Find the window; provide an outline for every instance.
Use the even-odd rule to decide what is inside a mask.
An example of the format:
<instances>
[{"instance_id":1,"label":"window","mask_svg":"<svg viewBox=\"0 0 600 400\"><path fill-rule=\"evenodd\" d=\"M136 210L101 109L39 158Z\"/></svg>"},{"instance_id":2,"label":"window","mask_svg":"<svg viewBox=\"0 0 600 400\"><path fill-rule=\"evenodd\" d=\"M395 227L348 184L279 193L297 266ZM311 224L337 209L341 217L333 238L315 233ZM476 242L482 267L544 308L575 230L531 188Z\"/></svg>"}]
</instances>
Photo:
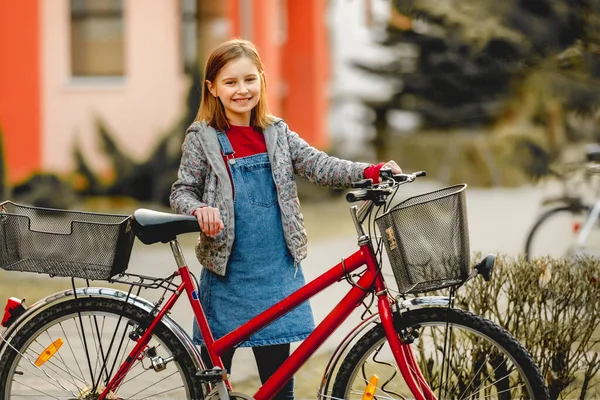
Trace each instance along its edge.
<instances>
[{"instance_id":1,"label":"window","mask_svg":"<svg viewBox=\"0 0 600 400\"><path fill-rule=\"evenodd\" d=\"M197 0L180 0L181 7L182 29L181 33L182 35L182 55L184 66L185 73L191 73L197 68L198 56L198 44L197 21L198 10L197 9Z\"/></svg>"},{"instance_id":2,"label":"window","mask_svg":"<svg viewBox=\"0 0 600 400\"><path fill-rule=\"evenodd\" d=\"M124 62L124 37L123 0L70 0L71 20L71 72L73 76L81 77L114 76L123 76L125 71Z\"/></svg>"}]
</instances>

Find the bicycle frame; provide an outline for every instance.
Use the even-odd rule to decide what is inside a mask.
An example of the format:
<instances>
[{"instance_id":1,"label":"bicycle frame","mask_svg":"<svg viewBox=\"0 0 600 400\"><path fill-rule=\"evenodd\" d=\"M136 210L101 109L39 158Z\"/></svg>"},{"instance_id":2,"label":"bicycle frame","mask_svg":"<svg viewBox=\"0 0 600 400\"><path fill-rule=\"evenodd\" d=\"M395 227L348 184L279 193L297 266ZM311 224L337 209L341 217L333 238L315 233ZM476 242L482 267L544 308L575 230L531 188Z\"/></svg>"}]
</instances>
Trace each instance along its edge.
<instances>
[{"instance_id":1,"label":"bicycle frame","mask_svg":"<svg viewBox=\"0 0 600 400\"><path fill-rule=\"evenodd\" d=\"M183 281L178 288L169 298L137 342L126 361L122 364L99 398L103 399L122 382L131 366L141 355L156 325L169 312L184 291L187 295L211 360L215 367L224 368L220 357L223 353L249 338L254 333L330 286L342 280L349 274L366 265L366 270L345 296L267 381L259 389L253 396L256 400L271 399L343 322L373 289L377 297L379 315L397 364L406 382L417 400L435 400L435 396L427 385L416 363L409 346L402 343L394 326L394 308L378 266L370 238L364 235L359 238L359 249L354 253L297 291L218 340L214 339L198 297L196 287L177 240L172 240L170 244L178 266L178 274ZM229 382L225 382L230 390Z\"/></svg>"},{"instance_id":2,"label":"bicycle frame","mask_svg":"<svg viewBox=\"0 0 600 400\"><path fill-rule=\"evenodd\" d=\"M586 244L588 238L591 232L594 228L598 222L600 215L600 201L597 201L593 206L588 215L584 224L579 231L576 242L576 247L573 251L577 251L584 248Z\"/></svg>"}]
</instances>

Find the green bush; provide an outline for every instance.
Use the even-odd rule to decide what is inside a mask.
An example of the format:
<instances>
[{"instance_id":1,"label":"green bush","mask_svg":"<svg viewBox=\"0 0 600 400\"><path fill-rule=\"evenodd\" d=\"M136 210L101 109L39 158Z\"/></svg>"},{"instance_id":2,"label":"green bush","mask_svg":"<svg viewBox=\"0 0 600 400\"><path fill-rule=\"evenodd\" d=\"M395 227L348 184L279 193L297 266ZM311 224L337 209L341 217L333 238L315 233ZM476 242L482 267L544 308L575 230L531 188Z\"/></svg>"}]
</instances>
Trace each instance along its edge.
<instances>
[{"instance_id":1,"label":"green bush","mask_svg":"<svg viewBox=\"0 0 600 400\"><path fill-rule=\"evenodd\" d=\"M598 398L600 394L599 380L600 359L598 354L600 339L599 325L600 321L600 262L591 258L561 259L538 259L528 263L524 260L501 257L497 261L492 280L486 283L483 279L473 279L458 290L456 301L458 305L479 314L500 324L513 334L533 355L548 383L552 398L571 399Z\"/></svg>"}]
</instances>

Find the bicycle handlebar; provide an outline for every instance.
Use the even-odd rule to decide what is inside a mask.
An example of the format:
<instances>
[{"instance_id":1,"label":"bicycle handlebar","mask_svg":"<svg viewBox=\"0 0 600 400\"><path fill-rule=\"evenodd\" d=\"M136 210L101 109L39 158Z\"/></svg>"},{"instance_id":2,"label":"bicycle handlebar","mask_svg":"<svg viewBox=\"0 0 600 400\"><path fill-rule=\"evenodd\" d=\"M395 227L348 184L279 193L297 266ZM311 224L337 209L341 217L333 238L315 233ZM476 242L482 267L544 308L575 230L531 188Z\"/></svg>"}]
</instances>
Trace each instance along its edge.
<instances>
[{"instance_id":1,"label":"bicycle handlebar","mask_svg":"<svg viewBox=\"0 0 600 400\"><path fill-rule=\"evenodd\" d=\"M412 182L418 177L426 176L426 171L419 171L414 173L408 174L392 174L391 169L381 169L380 174L382 181L388 179L392 179L396 182L406 182L404 181Z\"/></svg>"},{"instance_id":2,"label":"bicycle handlebar","mask_svg":"<svg viewBox=\"0 0 600 400\"><path fill-rule=\"evenodd\" d=\"M348 192L345 199L349 202L353 202L370 200L379 205L385 203L387 196L393 193L394 188L401 184L413 182L416 178L426 176L426 171L420 171L408 174L392 174L391 169L385 168L380 171L381 182L376 184L375 185L371 179L366 179L352 183L350 187L363 189L361 190Z\"/></svg>"}]
</instances>

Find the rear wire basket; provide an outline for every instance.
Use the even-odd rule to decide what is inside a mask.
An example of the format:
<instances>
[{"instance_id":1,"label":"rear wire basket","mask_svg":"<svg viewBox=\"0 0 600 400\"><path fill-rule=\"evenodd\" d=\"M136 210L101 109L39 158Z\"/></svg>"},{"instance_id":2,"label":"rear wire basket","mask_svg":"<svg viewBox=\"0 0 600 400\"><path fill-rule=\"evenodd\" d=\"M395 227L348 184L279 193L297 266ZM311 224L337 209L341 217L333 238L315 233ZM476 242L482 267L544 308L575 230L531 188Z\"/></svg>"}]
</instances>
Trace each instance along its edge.
<instances>
[{"instance_id":1,"label":"rear wire basket","mask_svg":"<svg viewBox=\"0 0 600 400\"><path fill-rule=\"evenodd\" d=\"M0 203L0 268L10 271L34 272L53 276L72 277L95 280L107 280L127 269L135 236L131 228L130 217L125 215L105 214L62 210L24 206L8 201Z\"/></svg>"},{"instance_id":2,"label":"rear wire basket","mask_svg":"<svg viewBox=\"0 0 600 400\"><path fill-rule=\"evenodd\" d=\"M470 274L470 253L465 192L466 184L460 184L409 198L398 204L376 219L400 293L421 293L461 284Z\"/></svg>"}]
</instances>

